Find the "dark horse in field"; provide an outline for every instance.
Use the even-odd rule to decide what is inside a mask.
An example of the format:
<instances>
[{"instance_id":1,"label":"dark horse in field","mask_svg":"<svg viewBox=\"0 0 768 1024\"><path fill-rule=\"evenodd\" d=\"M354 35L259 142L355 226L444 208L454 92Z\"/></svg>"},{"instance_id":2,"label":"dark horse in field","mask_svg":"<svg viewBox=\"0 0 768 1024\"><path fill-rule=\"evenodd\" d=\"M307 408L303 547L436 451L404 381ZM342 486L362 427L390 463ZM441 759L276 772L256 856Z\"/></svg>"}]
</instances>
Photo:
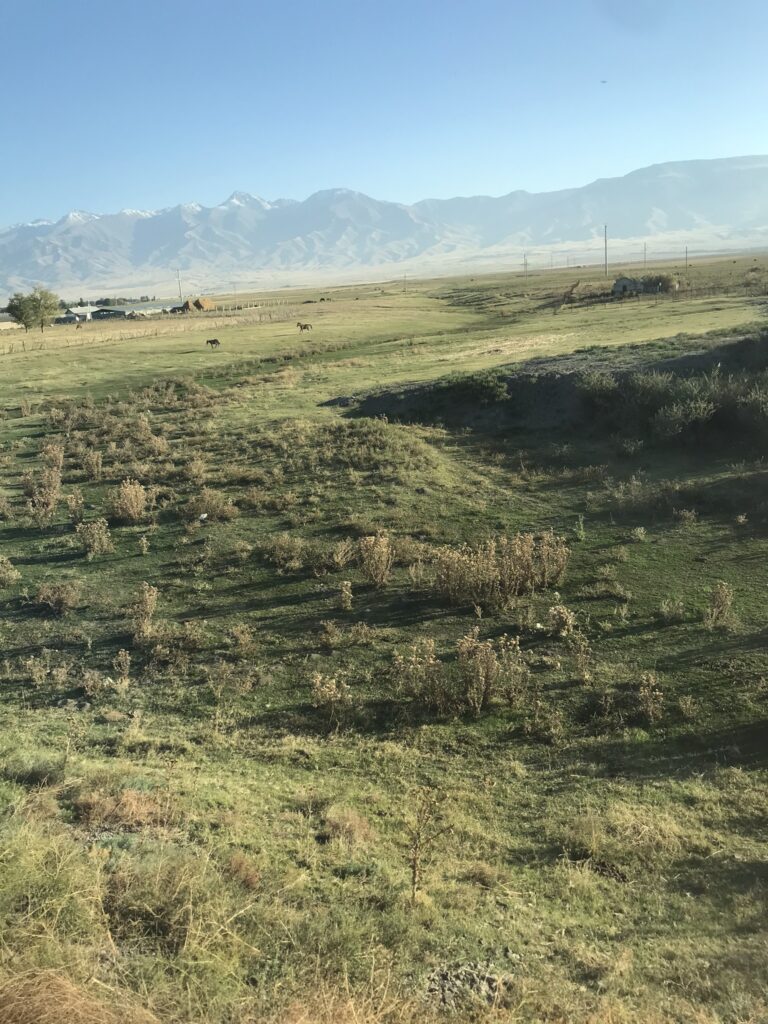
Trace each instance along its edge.
<instances>
[{"instance_id":1,"label":"dark horse in field","mask_svg":"<svg viewBox=\"0 0 768 1024\"><path fill-rule=\"evenodd\" d=\"M206 345L212 348L216 348L220 347L220 341L215 338L213 339L209 339L206 341Z\"/></svg>"},{"instance_id":2,"label":"dark horse in field","mask_svg":"<svg viewBox=\"0 0 768 1024\"><path fill-rule=\"evenodd\" d=\"M297 326L301 332L308 331L312 329L312 324L308 323L297 322Z\"/></svg>"}]
</instances>

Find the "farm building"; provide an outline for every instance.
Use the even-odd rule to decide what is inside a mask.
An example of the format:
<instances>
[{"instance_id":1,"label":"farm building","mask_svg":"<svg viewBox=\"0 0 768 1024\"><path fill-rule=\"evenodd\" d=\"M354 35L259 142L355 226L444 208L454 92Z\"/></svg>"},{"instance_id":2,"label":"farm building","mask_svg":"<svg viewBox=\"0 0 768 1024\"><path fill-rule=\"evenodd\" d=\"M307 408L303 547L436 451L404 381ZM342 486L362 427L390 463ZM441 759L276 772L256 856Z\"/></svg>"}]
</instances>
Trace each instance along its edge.
<instances>
[{"instance_id":1,"label":"farm building","mask_svg":"<svg viewBox=\"0 0 768 1024\"><path fill-rule=\"evenodd\" d=\"M77 321L90 321L94 313L102 311L102 307L98 306L84 305L69 308L65 311L67 315L75 317Z\"/></svg>"},{"instance_id":2,"label":"farm building","mask_svg":"<svg viewBox=\"0 0 768 1024\"><path fill-rule=\"evenodd\" d=\"M126 315L126 311L124 310L110 307L111 308L102 308L92 314L92 319L95 320L118 319L125 319Z\"/></svg>"}]
</instances>

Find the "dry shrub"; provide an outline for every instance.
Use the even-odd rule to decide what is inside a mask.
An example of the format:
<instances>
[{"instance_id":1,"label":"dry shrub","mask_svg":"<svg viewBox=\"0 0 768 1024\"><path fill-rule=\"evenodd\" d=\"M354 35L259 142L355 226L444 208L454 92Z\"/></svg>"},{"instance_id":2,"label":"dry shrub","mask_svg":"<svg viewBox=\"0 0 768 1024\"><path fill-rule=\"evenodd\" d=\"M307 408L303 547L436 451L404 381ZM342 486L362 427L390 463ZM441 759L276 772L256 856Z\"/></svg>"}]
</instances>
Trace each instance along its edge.
<instances>
[{"instance_id":1,"label":"dry shrub","mask_svg":"<svg viewBox=\"0 0 768 1024\"><path fill-rule=\"evenodd\" d=\"M264 543L262 550L264 556L269 563L273 565L280 571L297 571L303 569L306 550L306 544L302 537L287 533L282 533Z\"/></svg>"},{"instance_id":2,"label":"dry shrub","mask_svg":"<svg viewBox=\"0 0 768 1024\"><path fill-rule=\"evenodd\" d=\"M204 487L199 494L190 499L185 510L187 517L193 519L198 519L204 515L208 521L228 521L238 516L238 510L229 497L221 492L213 489Z\"/></svg>"},{"instance_id":3,"label":"dry shrub","mask_svg":"<svg viewBox=\"0 0 768 1024\"><path fill-rule=\"evenodd\" d=\"M394 549L389 537L383 533L361 538L358 543L358 556L362 572L368 581L376 588L383 588L390 579L395 557Z\"/></svg>"},{"instance_id":4,"label":"dry shrub","mask_svg":"<svg viewBox=\"0 0 768 1024\"><path fill-rule=\"evenodd\" d=\"M316 671L310 678L310 684L313 706L327 714L331 723L338 723L342 714L351 705L351 694L348 684L339 676L329 676Z\"/></svg>"},{"instance_id":5,"label":"dry shrub","mask_svg":"<svg viewBox=\"0 0 768 1024\"><path fill-rule=\"evenodd\" d=\"M131 658L129 652L124 649L120 649L113 660L112 664L119 680L127 680L130 674Z\"/></svg>"},{"instance_id":6,"label":"dry shrub","mask_svg":"<svg viewBox=\"0 0 768 1024\"><path fill-rule=\"evenodd\" d=\"M553 634L562 638L570 636L574 631L576 624L576 614L564 605L558 604L549 608L548 615L549 625L550 629Z\"/></svg>"},{"instance_id":7,"label":"dry shrub","mask_svg":"<svg viewBox=\"0 0 768 1024\"><path fill-rule=\"evenodd\" d=\"M11 978L0 984L0 1024L88 1024L158 1024L157 1018L147 1012L134 1009L125 1005L109 1007L102 1003L61 975L52 971L31 971Z\"/></svg>"},{"instance_id":8,"label":"dry shrub","mask_svg":"<svg viewBox=\"0 0 768 1024\"><path fill-rule=\"evenodd\" d=\"M0 556L0 587L4 588L11 586L21 578L21 573L6 556Z\"/></svg>"},{"instance_id":9,"label":"dry shrub","mask_svg":"<svg viewBox=\"0 0 768 1024\"><path fill-rule=\"evenodd\" d=\"M70 494L66 495L65 500L71 523L76 526L83 522L85 507L85 501L84 496L79 488L75 488Z\"/></svg>"},{"instance_id":10,"label":"dry shrub","mask_svg":"<svg viewBox=\"0 0 768 1024\"><path fill-rule=\"evenodd\" d=\"M355 544L350 538L345 538L333 545L330 558L332 567L337 570L342 570L354 559L355 553Z\"/></svg>"},{"instance_id":11,"label":"dry shrub","mask_svg":"<svg viewBox=\"0 0 768 1024\"><path fill-rule=\"evenodd\" d=\"M200 455L193 455L187 462L182 471L184 478L199 486L204 485L207 471L207 467L205 462Z\"/></svg>"},{"instance_id":12,"label":"dry shrub","mask_svg":"<svg viewBox=\"0 0 768 1024\"><path fill-rule=\"evenodd\" d=\"M153 621L159 595L159 589L143 581L133 606L133 637L135 643L143 643L149 641L154 636Z\"/></svg>"},{"instance_id":13,"label":"dry shrub","mask_svg":"<svg viewBox=\"0 0 768 1024\"><path fill-rule=\"evenodd\" d=\"M661 621L666 625L670 625L682 623L685 619L685 606L682 599L675 597L665 599L660 603L658 615Z\"/></svg>"},{"instance_id":14,"label":"dry shrub","mask_svg":"<svg viewBox=\"0 0 768 1024\"><path fill-rule=\"evenodd\" d=\"M339 606L342 611L351 611L353 606L353 591L351 581L342 581L340 588L339 601Z\"/></svg>"},{"instance_id":15,"label":"dry shrub","mask_svg":"<svg viewBox=\"0 0 768 1024\"><path fill-rule=\"evenodd\" d=\"M518 534L511 538L503 536L492 538L476 547L465 545L459 548L443 547L436 551L434 587L439 595L455 605L472 604L480 607L505 608L514 597L558 583L563 579L570 553L564 538L556 536L551 530L540 535Z\"/></svg>"},{"instance_id":16,"label":"dry shrub","mask_svg":"<svg viewBox=\"0 0 768 1024\"><path fill-rule=\"evenodd\" d=\"M141 522L146 515L149 501L147 490L141 483L132 479L126 479L115 489L110 492L107 501L107 506L111 518L119 522L134 524Z\"/></svg>"},{"instance_id":17,"label":"dry shrub","mask_svg":"<svg viewBox=\"0 0 768 1024\"><path fill-rule=\"evenodd\" d=\"M733 588L723 580L718 580L709 595L709 603L703 614L703 622L708 629L723 628L729 626L733 621L732 609L734 598Z\"/></svg>"},{"instance_id":18,"label":"dry shrub","mask_svg":"<svg viewBox=\"0 0 768 1024\"><path fill-rule=\"evenodd\" d=\"M452 710L456 702L455 689L446 678L443 665L436 656L434 638L424 638L414 642L406 656L396 652L393 659L392 673L399 691L416 701L427 709L442 714Z\"/></svg>"},{"instance_id":19,"label":"dry shrub","mask_svg":"<svg viewBox=\"0 0 768 1024\"><path fill-rule=\"evenodd\" d=\"M39 527L46 525L52 520L56 512L61 496L61 474L59 470L52 467L45 467L38 476L31 474L25 475L22 485L24 492L28 497L27 508L29 513Z\"/></svg>"},{"instance_id":20,"label":"dry shrub","mask_svg":"<svg viewBox=\"0 0 768 1024\"><path fill-rule=\"evenodd\" d=\"M229 631L229 636L230 642L237 654L241 657L247 657L252 655L256 652L258 645L251 627L244 623L240 623L233 626Z\"/></svg>"},{"instance_id":21,"label":"dry shrub","mask_svg":"<svg viewBox=\"0 0 768 1024\"><path fill-rule=\"evenodd\" d=\"M65 451L63 445L53 442L48 442L43 447L40 454L41 460L45 465L61 474L63 468Z\"/></svg>"},{"instance_id":22,"label":"dry shrub","mask_svg":"<svg viewBox=\"0 0 768 1024\"><path fill-rule=\"evenodd\" d=\"M60 584L44 582L40 584L35 594L34 603L38 610L47 612L57 616L64 616L70 611L77 607L80 597L80 589L79 584L73 581L68 581Z\"/></svg>"},{"instance_id":23,"label":"dry shrub","mask_svg":"<svg viewBox=\"0 0 768 1024\"><path fill-rule=\"evenodd\" d=\"M82 461L82 468L86 479L93 481L97 481L101 479L103 470L103 457L101 452L92 449L87 451L83 454Z\"/></svg>"},{"instance_id":24,"label":"dry shrub","mask_svg":"<svg viewBox=\"0 0 768 1024\"><path fill-rule=\"evenodd\" d=\"M653 725L662 718L664 706L664 694L660 687L657 675L649 671L642 674L636 690L636 710L639 717L648 725Z\"/></svg>"},{"instance_id":25,"label":"dry shrub","mask_svg":"<svg viewBox=\"0 0 768 1024\"><path fill-rule=\"evenodd\" d=\"M523 659L518 640L507 636L500 637L495 643L490 639L479 641L479 626L472 630L457 642L457 662L461 685L461 695L467 708L476 715L487 709L495 696L502 692L512 701L517 699L528 676L528 670Z\"/></svg>"},{"instance_id":26,"label":"dry shrub","mask_svg":"<svg viewBox=\"0 0 768 1024\"><path fill-rule=\"evenodd\" d=\"M88 523L80 522L76 527L76 534L82 545L88 561L99 555L114 553L114 546L111 539L108 522L104 517Z\"/></svg>"}]
</instances>

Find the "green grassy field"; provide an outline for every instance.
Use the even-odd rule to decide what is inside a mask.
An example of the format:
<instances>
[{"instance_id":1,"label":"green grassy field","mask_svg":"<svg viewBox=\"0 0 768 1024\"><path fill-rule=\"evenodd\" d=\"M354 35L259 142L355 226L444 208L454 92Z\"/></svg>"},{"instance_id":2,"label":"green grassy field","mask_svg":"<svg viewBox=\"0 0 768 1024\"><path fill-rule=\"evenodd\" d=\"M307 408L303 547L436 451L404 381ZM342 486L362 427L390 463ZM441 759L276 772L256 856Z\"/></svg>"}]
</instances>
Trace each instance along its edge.
<instances>
[{"instance_id":1,"label":"green grassy field","mask_svg":"<svg viewBox=\"0 0 768 1024\"><path fill-rule=\"evenodd\" d=\"M0 1024L60 1019L84 1022L408 1022L443 1018L535 1022L751 1024L768 1019L765 911L768 486L764 263L749 257L692 266L676 296L605 302L598 269L373 285L258 296L259 307L170 321L2 336L0 346ZM558 301L581 274L573 304Z\"/></svg>"}]
</instances>

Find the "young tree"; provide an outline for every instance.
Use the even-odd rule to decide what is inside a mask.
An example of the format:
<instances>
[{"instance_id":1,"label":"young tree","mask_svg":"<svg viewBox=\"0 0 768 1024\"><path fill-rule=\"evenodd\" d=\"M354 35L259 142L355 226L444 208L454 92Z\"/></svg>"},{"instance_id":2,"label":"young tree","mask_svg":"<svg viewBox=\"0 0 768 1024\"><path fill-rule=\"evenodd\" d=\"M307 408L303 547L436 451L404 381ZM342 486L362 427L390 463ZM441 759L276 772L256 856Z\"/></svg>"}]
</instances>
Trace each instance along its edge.
<instances>
[{"instance_id":1,"label":"young tree","mask_svg":"<svg viewBox=\"0 0 768 1024\"><path fill-rule=\"evenodd\" d=\"M32 309L28 301L29 297L20 292L16 292L9 301L6 310L13 320L23 326L27 332L31 326L34 326L35 321Z\"/></svg>"},{"instance_id":2,"label":"young tree","mask_svg":"<svg viewBox=\"0 0 768 1024\"><path fill-rule=\"evenodd\" d=\"M25 302L30 309L33 324L39 324L42 333L45 326L49 325L58 312L59 297L50 291L37 286L26 298Z\"/></svg>"}]
</instances>

